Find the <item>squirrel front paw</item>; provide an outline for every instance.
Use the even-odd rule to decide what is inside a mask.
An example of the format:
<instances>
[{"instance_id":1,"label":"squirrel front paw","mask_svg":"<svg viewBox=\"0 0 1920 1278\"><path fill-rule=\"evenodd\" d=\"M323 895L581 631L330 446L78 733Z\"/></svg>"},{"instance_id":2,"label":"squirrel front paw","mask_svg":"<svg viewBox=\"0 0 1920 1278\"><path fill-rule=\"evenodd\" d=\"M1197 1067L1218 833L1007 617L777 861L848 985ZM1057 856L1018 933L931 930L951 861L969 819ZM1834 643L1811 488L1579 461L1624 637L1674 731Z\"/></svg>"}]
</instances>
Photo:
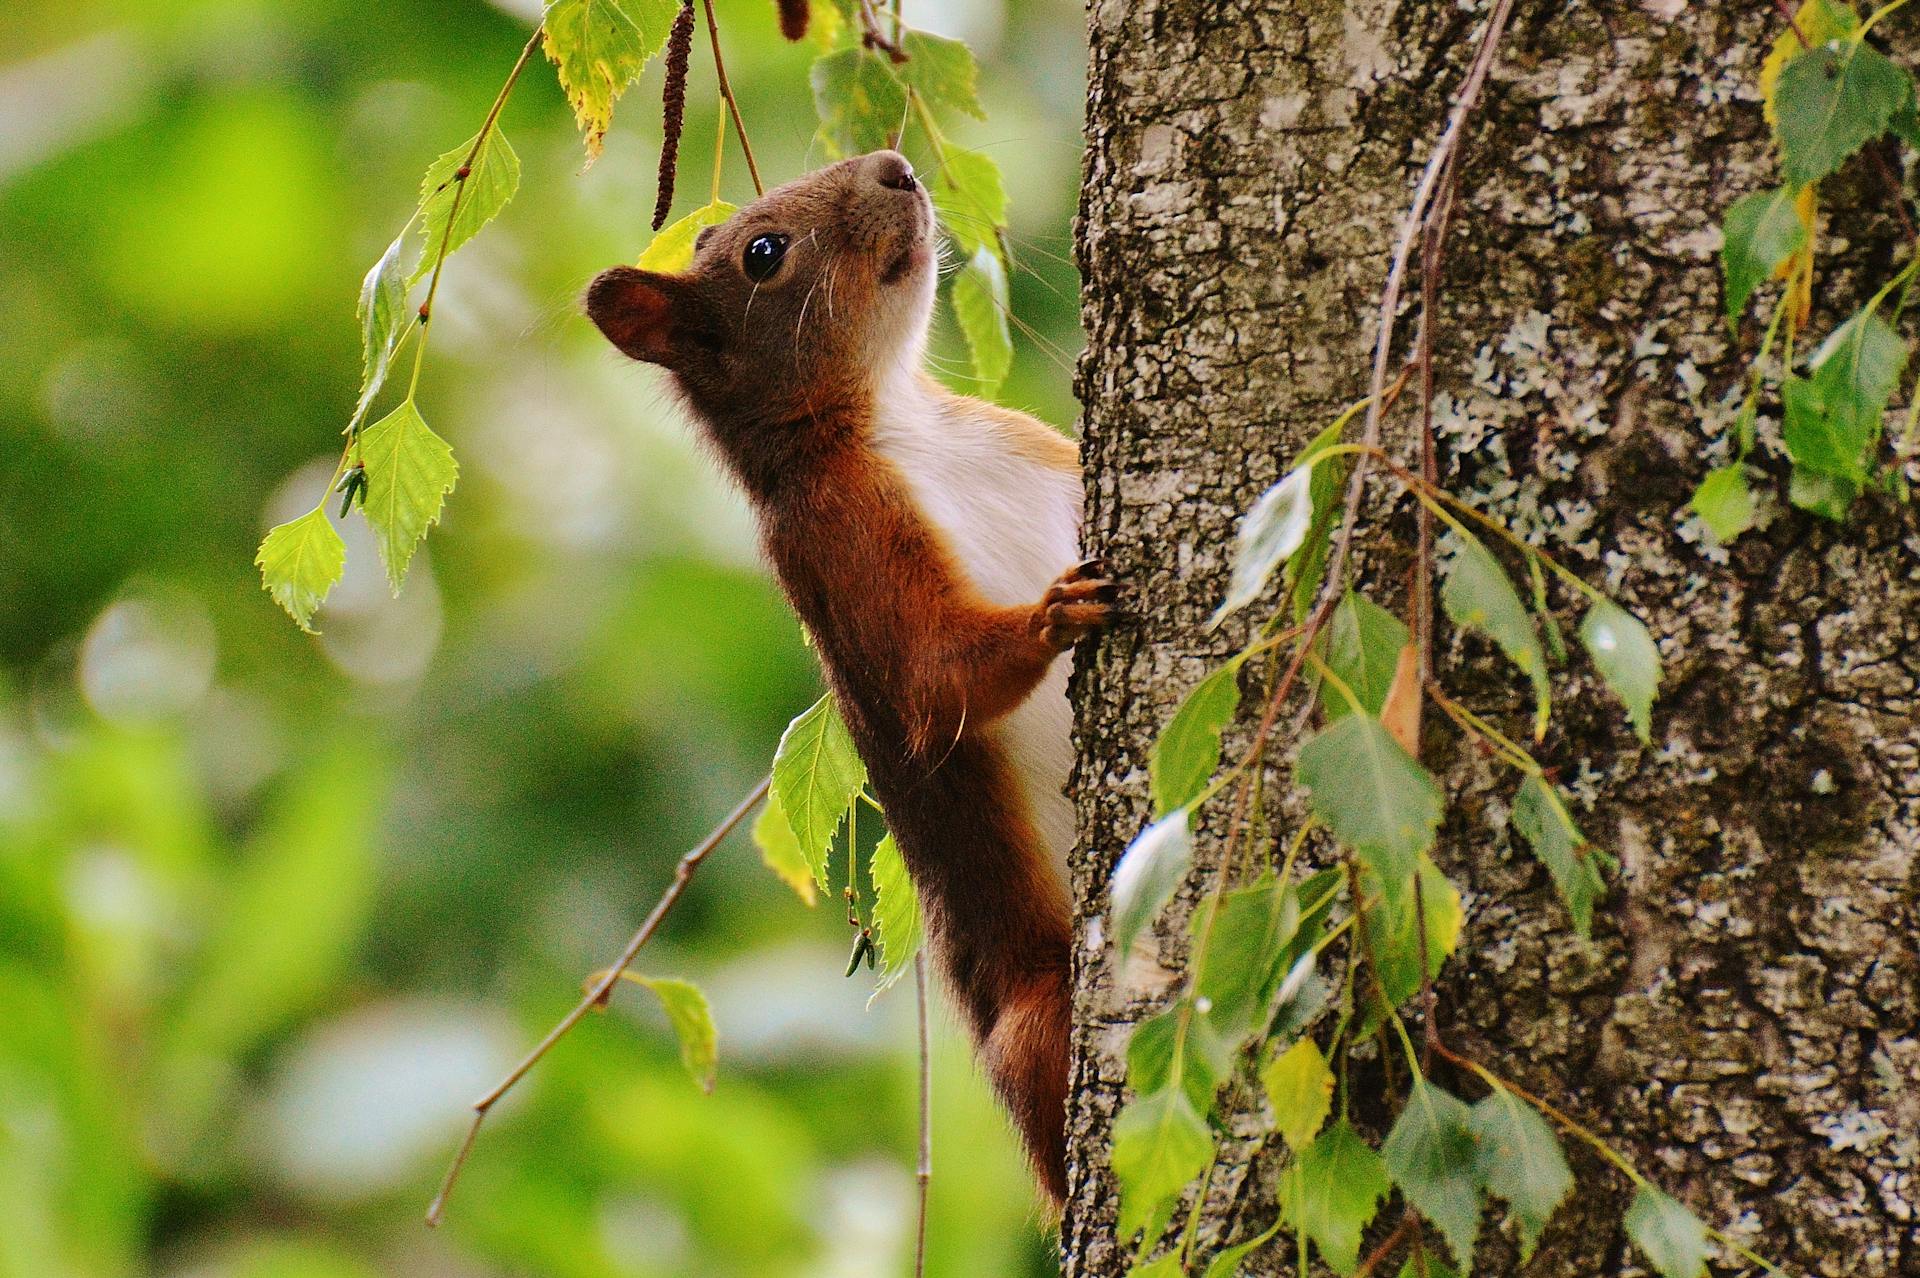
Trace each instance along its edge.
<instances>
[{"instance_id":1,"label":"squirrel front paw","mask_svg":"<svg viewBox=\"0 0 1920 1278\"><path fill-rule=\"evenodd\" d=\"M1104 564L1098 558L1088 558L1064 573L1049 588L1034 612L1033 630L1041 640L1057 651L1064 652L1110 623L1119 619L1119 612L1115 605L1119 591L1117 583L1107 577Z\"/></svg>"}]
</instances>

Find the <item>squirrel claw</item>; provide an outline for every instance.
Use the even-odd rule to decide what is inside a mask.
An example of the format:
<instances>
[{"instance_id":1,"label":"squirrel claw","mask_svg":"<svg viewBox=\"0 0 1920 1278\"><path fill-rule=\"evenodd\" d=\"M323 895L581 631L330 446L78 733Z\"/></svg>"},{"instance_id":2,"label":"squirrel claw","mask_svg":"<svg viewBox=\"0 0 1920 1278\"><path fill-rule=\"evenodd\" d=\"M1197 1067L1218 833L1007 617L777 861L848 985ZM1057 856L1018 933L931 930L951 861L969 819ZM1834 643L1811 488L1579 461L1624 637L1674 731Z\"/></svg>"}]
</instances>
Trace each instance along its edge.
<instances>
[{"instance_id":1,"label":"squirrel claw","mask_svg":"<svg viewBox=\"0 0 1920 1278\"><path fill-rule=\"evenodd\" d=\"M1034 626L1039 638L1057 651L1064 652L1121 617L1120 610L1114 606L1120 595L1120 584L1106 577L1104 564L1099 558L1088 558L1066 571L1049 588L1035 611Z\"/></svg>"}]
</instances>

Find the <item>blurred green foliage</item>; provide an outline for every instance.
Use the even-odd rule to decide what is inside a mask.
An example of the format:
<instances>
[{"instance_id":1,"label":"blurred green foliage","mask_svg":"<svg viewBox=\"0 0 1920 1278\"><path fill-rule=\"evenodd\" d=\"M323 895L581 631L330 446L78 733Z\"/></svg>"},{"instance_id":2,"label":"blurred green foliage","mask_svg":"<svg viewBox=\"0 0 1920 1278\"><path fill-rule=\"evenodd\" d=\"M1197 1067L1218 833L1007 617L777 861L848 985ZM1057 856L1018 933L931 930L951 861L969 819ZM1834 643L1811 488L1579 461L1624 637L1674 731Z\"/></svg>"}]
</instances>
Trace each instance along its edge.
<instances>
[{"instance_id":1,"label":"blurred green foliage","mask_svg":"<svg viewBox=\"0 0 1920 1278\"><path fill-rule=\"evenodd\" d=\"M709 1097L688 1081L657 1005L631 987L550 1057L489 1125L441 1232L419 1220L472 1100L567 1008L581 979L611 958L688 846L755 781L788 719L819 694L810 656L756 557L747 512L700 455L655 375L614 356L576 312L583 282L645 244L657 144L657 65L623 102L601 160L582 177L579 138L551 74L529 74L506 117L526 170L514 205L448 269L422 391L465 465L460 489L397 601L357 515L347 523L349 570L308 638L260 590L251 555L265 527L308 506L330 467L360 372L353 304L361 277L408 215L425 164L471 134L537 15L532 4L399 0L76 0L0 13L0 304L8 335L0 381L0 1277L360 1278L373 1275L889 1275L903 1272L911 1226L914 1101L910 990L897 988L866 1011L867 980L841 978L848 935L830 903L809 911L759 863L743 832L710 861L640 967L701 982L720 1024L720 1080ZM1080 7L970 0L907 14L975 47L990 119L953 135L999 159L1013 200L1015 312L1031 327L1001 398L1065 425L1077 314L1065 235L1078 181ZM976 1276L1053 1272L1024 1169L948 1018L938 1012L932 1273ZM767 177L783 181L816 160L805 48L782 44L767 0L720 0L731 71ZM715 116L710 71L696 55L678 214L704 199ZM944 315L935 360L965 358ZM751 196L736 155L723 193Z\"/></svg>"}]
</instances>

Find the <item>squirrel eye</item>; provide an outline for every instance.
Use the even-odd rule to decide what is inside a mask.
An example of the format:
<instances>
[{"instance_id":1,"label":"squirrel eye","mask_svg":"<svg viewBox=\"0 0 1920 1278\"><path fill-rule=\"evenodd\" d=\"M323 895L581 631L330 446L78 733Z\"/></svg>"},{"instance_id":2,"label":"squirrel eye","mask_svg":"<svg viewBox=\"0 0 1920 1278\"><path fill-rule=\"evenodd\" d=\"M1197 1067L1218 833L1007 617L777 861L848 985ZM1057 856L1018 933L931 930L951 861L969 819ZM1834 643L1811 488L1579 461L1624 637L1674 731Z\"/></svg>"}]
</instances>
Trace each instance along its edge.
<instances>
[{"instance_id":1,"label":"squirrel eye","mask_svg":"<svg viewBox=\"0 0 1920 1278\"><path fill-rule=\"evenodd\" d=\"M755 237L746 247L742 263L745 274L756 283L765 281L777 272L783 260L788 244L788 237L781 234L766 234Z\"/></svg>"}]
</instances>

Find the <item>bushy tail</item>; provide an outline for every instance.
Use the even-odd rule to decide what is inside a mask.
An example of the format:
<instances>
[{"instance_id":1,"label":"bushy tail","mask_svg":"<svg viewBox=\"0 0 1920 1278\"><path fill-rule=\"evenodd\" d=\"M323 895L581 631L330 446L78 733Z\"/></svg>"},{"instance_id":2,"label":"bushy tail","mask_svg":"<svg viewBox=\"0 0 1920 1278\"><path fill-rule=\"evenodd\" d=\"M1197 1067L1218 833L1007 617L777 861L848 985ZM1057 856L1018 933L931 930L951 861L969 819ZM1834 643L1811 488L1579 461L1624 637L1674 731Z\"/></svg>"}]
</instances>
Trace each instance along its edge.
<instances>
[{"instance_id":1,"label":"bushy tail","mask_svg":"<svg viewBox=\"0 0 1920 1278\"><path fill-rule=\"evenodd\" d=\"M981 1043L980 1057L994 1087L1020 1131L1039 1182L1047 1191L1057 1212L1066 1194L1065 1151L1065 1116L1071 1007L1065 968L1039 970L1030 979L1015 987L1000 1005L992 1025Z\"/></svg>"}]
</instances>

